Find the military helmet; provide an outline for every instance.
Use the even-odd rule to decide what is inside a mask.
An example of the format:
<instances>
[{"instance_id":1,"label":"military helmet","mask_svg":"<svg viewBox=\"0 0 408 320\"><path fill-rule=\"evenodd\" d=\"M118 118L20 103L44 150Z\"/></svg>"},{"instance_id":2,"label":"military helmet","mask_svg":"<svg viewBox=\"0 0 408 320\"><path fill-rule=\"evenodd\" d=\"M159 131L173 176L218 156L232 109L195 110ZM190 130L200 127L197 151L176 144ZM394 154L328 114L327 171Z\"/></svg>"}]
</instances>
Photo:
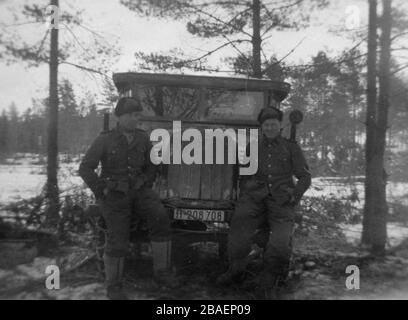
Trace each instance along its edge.
<instances>
[{"instance_id":1,"label":"military helmet","mask_svg":"<svg viewBox=\"0 0 408 320\"><path fill-rule=\"evenodd\" d=\"M118 117L124 114L129 113L135 112L139 112L143 111L143 109L140 103L140 102L133 98L129 97L122 97L118 101L114 111L114 114Z\"/></svg>"}]
</instances>

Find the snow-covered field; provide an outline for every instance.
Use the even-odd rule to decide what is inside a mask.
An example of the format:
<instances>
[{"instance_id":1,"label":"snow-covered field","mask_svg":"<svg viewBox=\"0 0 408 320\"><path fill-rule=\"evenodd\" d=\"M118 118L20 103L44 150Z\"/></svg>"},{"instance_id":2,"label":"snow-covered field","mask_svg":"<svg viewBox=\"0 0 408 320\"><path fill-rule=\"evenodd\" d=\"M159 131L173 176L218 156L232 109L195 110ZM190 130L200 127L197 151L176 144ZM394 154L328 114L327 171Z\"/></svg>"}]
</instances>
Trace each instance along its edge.
<instances>
[{"instance_id":1,"label":"snow-covered field","mask_svg":"<svg viewBox=\"0 0 408 320\"><path fill-rule=\"evenodd\" d=\"M11 203L17 201L31 198L39 195L46 181L46 165L44 160L37 155L29 154L17 154L15 158L7 159L5 163L0 164L0 205ZM65 162L66 158L63 154L60 158L60 169L59 176L60 190L68 192L74 189L83 187L83 181L77 174L79 158L74 158L72 162Z\"/></svg>"},{"instance_id":2,"label":"snow-covered field","mask_svg":"<svg viewBox=\"0 0 408 320\"><path fill-rule=\"evenodd\" d=\"M37 196L41 191L46 179L46 168L45 161L37 155L29 154L18 154L13 158L8 159L0 165L0 206L17 201L31 198ZM313 197L325 197L343 200L349 200L353 199L353 207L360 209L364 206L364 185L363 181L364 177L352 177L352 180L344 178L328 177L313 177L312 187L307 191L306 196ZM60 155L60 171L59 176L60 190L68 194L72 191L85 188L83 182L77 173L80 157L69 159L64 155ZM390 203L398 203L408 206L408 182L389 182L387 186L387 198ZM402 239L408 237L408 227L399 225L394 223L388 223L388 230L390 243L394 244L398 242ZM361 232L361 224L350 226L344 226L347 237L353 242L359 239Z\"/></svg>"},{"instance_id":3,"label":"snow-covered field","mask_svg":"<svg viewBox=\"0 0 408 320\"><path fill-rule=\"evenodd\" d=\"M401 243L403 240L408 238L408 227L397 223L387 223L387 247L394 247ZM352 225L348 224L340 224L340 228L341 228L348 242L353 244L358 245L361 239L362 228L362 224L356 224Z\"/></svg>"},{"instance_id":4,"label":"snow-covered field","mask_svg":"<svg viewBox=\"0 0 408 320\"><path fill-rule=\"evenodd\" d=\"M2 164L0 164L0 204L4 204L24 199L28 199L39 194L46 180L46 170L45 159L33 154L18 154L13 158L8 159ZM358 177L347 178L329 177L317 177L313 178L312 187L306 192L305 196L316 197L333 197L337 199L349 200L351 197L356 196L356 207L362 208L364 203L364 185L363 181L364 177ZM75 188L84 188L83 182L77 173L80 157L75 157L67 161L66 155L60 155L60 166L59 181L61 190L69 190ZM387 198L389 202L398 202L408 206L408 182L389 182L387 186Z\"/></svg>"},{"instance_id":5,"label":"snow-covered field","mask_svg":"<svg viewBox=\"0 0 408 320\"><path fill-rule=\"evenodd\" d=\"M306 192L305 196L321 197L319 196L333 197L339 199L350 200L355 194L356 198L356 202L355 207L362 208L364 204L364 176L359 176L357 177L353 177L349 179L345 178L331 177L317 177L313 178L312 187ZM387 201L393 203L400 203L408 206L408 182L394 182L390 181L387 185Z\"/></svg>"}]
</instances>

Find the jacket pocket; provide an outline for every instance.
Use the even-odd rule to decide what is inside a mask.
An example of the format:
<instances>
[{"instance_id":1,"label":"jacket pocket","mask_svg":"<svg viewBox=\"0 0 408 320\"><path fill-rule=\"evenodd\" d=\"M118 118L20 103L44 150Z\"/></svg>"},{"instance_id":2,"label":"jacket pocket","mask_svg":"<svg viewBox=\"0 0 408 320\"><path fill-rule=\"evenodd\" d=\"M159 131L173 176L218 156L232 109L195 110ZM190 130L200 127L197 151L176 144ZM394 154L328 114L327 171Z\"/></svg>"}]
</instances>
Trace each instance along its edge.
<instances>
[{"instance_id":1,"label":"jacket pocket","mask_svg":"<svg viewBox=\"0 0 408 320\"><path fill-rule=\"evenodd\" d=\"M109 191L118 192L125 194L127 194L129 191L129 182L126 180L118 180L108 179L106 184Z\"/></svg>"},{"instance_id":2,"label":"jacket pocket","mask_svg":"<svg viewBox=\"0 0 408 320\"><path fill-rule=\"evenodd\" d=\"M272 196L276 202L280 205L283 205L288 204L293 194L294 188L288 186L288 185L285 184L280 186L272 193Z\"/></svg>"},{"instance_id":3,"label":"jacket pocket","mask_svg":"<svg viewBox=\"0 0 408 320\"><path fill-rule=\"evenodd\" d=\"M290 172L292 169L292 167L290 155L289 153L283 153L278 159L279 166L282 171L285 172Z\"/></svg>"},{"instance_id":4,"label":"jacket pocket","mask_svg":"<svg viewBox=\"0 0 408 320\"><path fill-rule=\"evenodd\" d=\"M259 181L258 180L258 185L254 188L252 188L248 190L244 190L254 201L259 202L263 200L269 193L266 183Z\"/></svg>"}]
</instances>

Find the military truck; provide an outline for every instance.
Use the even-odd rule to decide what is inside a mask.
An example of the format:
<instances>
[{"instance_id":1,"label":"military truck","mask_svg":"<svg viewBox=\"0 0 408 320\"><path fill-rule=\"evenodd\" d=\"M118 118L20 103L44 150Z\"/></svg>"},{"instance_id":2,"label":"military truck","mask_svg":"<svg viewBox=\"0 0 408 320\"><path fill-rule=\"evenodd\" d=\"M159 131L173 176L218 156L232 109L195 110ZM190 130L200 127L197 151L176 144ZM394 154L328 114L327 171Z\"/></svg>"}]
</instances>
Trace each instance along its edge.
<instances>
[{"instance_id":1,"label":"military truck","mask_svg":"<svg viewBox=\"0 0 408 320\"><path fill-rule=\"evenodd\" d=\"M287 96L290 90L290 85L284 82L244 77L229 77L128 72L113 74L113 80L120 97L132 97L141 102L144 110L141 127L149 133L159 128L168 130L172 135L169 148L171 154L176 134L173 130L175 122L179 121L181 132L190 128L196 129L205 137L205 130L214 129L228 130L236 132L240 129L258 128L257 116L262 108L273 106L280 108L280 104ZM215 145L213 150L214 162L210 164L204 162L197 164L176 163L160 164L157 177L153 187L159 195L168 212L172 222L172 229L175 235L182 235L181 246L202 242L212 242L218 244L218 250L221 257L225 257L229 223L234 211L234 206L240 194L238 163L217 164ZM139 239L143 234L143 222L136 221L133 228L135 237ZM224 159L228 158L228 137L225 138ZM299 114L290 116L294 123L299 122ZM175 243L173 252L177 255L178 244ZM203 153L208 152L203 140ZM100 246L103 247L103 238L100 238ZM109 122L105 117L105 128ZM188 142L182 141L183 148ZM292 135L296 125L292 125Z\"/></svg>"}]
</instances>

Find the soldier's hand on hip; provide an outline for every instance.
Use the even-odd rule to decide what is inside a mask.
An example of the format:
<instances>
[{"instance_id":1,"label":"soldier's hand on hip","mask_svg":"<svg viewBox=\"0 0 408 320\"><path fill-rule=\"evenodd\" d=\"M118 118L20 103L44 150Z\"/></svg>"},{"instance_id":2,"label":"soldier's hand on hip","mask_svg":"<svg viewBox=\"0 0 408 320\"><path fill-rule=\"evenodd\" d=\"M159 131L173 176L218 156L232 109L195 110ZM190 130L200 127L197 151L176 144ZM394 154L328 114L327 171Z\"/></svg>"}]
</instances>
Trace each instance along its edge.
<instances>
[{"instance_id":1,"label":"soldier's hand on hip","mask_svg":"<svg viewBox=\"0 0 408 320\"><path fill-rule=\"evenodd\" d=\"M288 202L290 204L288 205L295 206L297 205L296 197L295 199L294 195L291 195L291 196Z\"/></svg>"}]
</instances>

